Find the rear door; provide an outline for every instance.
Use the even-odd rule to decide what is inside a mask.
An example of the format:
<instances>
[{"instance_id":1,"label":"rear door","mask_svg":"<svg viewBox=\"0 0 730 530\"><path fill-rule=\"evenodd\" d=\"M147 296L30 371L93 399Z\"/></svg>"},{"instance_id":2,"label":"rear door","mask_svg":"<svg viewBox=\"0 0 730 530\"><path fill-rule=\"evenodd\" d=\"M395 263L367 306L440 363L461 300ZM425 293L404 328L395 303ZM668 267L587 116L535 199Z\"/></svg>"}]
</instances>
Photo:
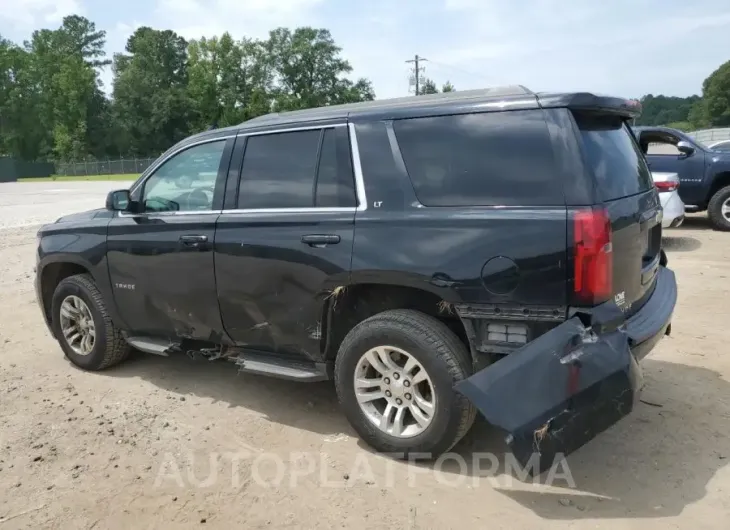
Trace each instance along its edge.
<instances>
[{"instance_id":1,"label":"rear door","mask_svg":"<svg viewBox=\"0 0 730 530\"><path fill-rule=\"evenodd\" d=\"M650 172L637 141L621 116L587 112L573 112L579 130L585 160L596 181L596 201L606 210L612 231L612 296L617 305L629 316L637 311L650 296L659 264L661 245L661 208L658 195L654 188Z\"/></svg>"},{"instance_id":2,"label":"rear door","mask_svg":"<svg viewBox=\"0 0 730 530\"><path fill-rule=\"evenodd\" d=\"M237 138L233 161L243 160L239 185L237 172L227 185L236 193L226 194L227 205L217 223L215 239L215 266L218 297L225 330L238 345L271 353L299 355L316 361L321 349L322 310L325 299L335 288L349 284L355 213L357 204L347 128L344 123L251 134Z\"/></svg>"}]
</instances>

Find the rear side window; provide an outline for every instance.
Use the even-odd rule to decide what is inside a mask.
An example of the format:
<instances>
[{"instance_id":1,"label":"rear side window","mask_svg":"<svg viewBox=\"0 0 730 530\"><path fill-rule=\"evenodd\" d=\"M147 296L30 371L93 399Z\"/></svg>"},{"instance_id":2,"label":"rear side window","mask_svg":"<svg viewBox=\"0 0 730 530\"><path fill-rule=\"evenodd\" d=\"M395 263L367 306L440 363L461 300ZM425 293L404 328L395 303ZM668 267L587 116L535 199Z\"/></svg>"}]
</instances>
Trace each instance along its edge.
<instances>
[{"instance_id":1,"label":"rear side window","mask_svg":"<svg viewBox=\"0 0 730 530\"><path fill-rule=\"evenodd\" d=\"M251 136L247 139L242 168L237 207L243 209L329 207L356 206L354 184L349 158L349 149L345 146L346 156L341 154L335 128L321 129Z\"/></svg>"},{"instance_id":2,"label":"rear side window","mask_svg":"<svg viewBox=\"0 0 730 530\"><path fill-rule=\"evenodd\" d=\"M565 205L561 184L556 174L550 135L540 110L529 110L458 115L398 120L393 123L400 150L419 201L426 206L544 206Z\"/></svg>"},{"instance_id":3,"label":"rear side window","mask_svg":"<svg viewBox=\"0 0 730 530\"><path fill-rule=\"evenodd\" d=\"M312 192L317 160L318 147L321 131L317 130L254 136L248 137L244 156L241 181L239 189L238 208L247 209L274 208L297 208L313 206Z\"/></svg>"},{"instance_id":4,"label":"rear side window","mask_svg":"<svg viewBox=\"0 0 730 530\"><path fill-rule=\"evenodd\" d=\"M326 129L323 134L321 146L315 197L315 207L343 207L356 206L354 185L349 155L349 150L345 144L345 150L338 146L335 129Z\"/></svg>"},{"instance_id":5,"label":"rear side window","mask_svg":"<svg viewBox=\"0 0 730 530\"><path fill-rule=\"evenodd\" d=\"M601 200L608 201L636 194L651 189L653 185L651 175L641 150L625 122L621 117L587 113L575 113L574 117L580 130L585 158L596 178Z\"/></svg>"}]
</instances>

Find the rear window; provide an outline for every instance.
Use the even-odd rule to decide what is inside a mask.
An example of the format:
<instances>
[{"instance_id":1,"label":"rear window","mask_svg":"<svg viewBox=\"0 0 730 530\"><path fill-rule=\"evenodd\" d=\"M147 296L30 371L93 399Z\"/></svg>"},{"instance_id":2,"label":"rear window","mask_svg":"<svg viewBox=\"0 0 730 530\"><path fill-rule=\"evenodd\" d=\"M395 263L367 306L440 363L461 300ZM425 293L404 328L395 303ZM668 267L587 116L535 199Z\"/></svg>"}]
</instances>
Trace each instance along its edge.
<instances>
[{"instance_id":1,"label":"rear window","mask_svg":"<svg viewBox=\"0 0 730 530\"><path fill-rule=\"evenodd\" d=\"M640 193L652 188L652 178L642 152L623 119L619 117L584 113L574 113L580 131L586 160L592 170L597 182L601 200L608 201Z\"/></svg>"},{"instance_id":2,"label":"rear window","mask_svg":"<svg viewBox=\"0 0 730 530\"><path fill-rule=\"evenodd\" d=\"M565 205L560 181L556 175L550 136L541 110L494 112L397 120L393 124L399 147L418 200L426 206L546 206Z\"/></svg>"}]
</instances>

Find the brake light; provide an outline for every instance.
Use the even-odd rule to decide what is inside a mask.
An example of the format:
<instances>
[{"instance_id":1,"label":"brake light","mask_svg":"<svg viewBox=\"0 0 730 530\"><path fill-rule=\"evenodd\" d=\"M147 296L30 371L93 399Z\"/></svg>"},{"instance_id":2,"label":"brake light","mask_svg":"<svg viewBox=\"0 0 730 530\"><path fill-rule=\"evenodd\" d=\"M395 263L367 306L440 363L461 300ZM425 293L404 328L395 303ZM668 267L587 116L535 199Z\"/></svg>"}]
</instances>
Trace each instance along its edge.
<instances>
[{"instance_id":1,"label":"brake light","mask_svg":"<svg viewBox=\"0 0 730 530\"><path fill-rule=\"evenodd\" d=\"M605 209L599 208L592 208L576 212L574 219L574 246L575 250L574 269L574 292L579 303L594 305L604 302L611 296L613 289L612 231L609 216Z\"/></svg>"},{"instance_id":2,"label":"brake light","mask_svg":"<svg viewBox=\"0 0 730 530\"><path fill-rule=\"evenodd\" d=\"M679 186L679 182L664 181L659 182L655 182L655 188L660 192L669 192L677 190Z\"/></svg>"}]
</instances>

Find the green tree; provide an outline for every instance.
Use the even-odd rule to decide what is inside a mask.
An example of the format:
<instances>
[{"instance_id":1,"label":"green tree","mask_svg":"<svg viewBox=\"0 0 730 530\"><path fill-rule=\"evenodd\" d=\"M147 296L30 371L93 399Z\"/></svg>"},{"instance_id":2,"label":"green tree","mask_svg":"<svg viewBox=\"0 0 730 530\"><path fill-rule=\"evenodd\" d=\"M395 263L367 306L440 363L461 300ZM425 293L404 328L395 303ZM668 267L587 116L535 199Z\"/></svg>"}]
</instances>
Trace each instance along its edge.
<instances>
[{"instance_id":1,"label":"green tree","mask_svg":"<svg viewBox=\"0 0 730 530\"><path fill-rule=\"evenodd\" d=\"M214 125L221 126L233 125L253 117L270 112L272 103L271 94L274 76L272 62L261 42L245 39L236 43L228 33L224 33L220 38L216 37L191 41L188 47L188 93L194 105L195 113L193 128L198 131Z\"/></svg>"},{"instance_id":2,"label":"green tree","mask_svg":"<svg viewBox=\"0 0 730 530\"><path fill-rule=\"evenodd\" d=\"M418 95L435 94L439 92L434 81L429 78L425 78L421 83L418 91Z\"/></svg>"},{"instance_id":3,"label":"green tree","mask_svg":"<svg viewBox=\"0 0 730 530\"><path fill-rule=\"evenodd\" d=\"M691 121L696 125L700 127L726 127L730 126L730 60L722 65L709 76L703 83L703 95L702 100L698 102L692 110Z\"/></svg>"},{"instance_id":4,"label":"green tree","mask_svg":"<svg viewBox=\"0 0 730 530\"><path fill-rule=\"evenodd\" d=\"M114 56L113 115L116 127L117 143L121 152L142 155L157 155L191 133L192 105L188 95L187 41L171 30L160 31L147 27L139 27L126 43L126 54L118 54Z\"/></svg>"},{"instance_id":5,"label":"green tree","mask_svg":"<svg viewBox=\"0 0 730 530\"><path fill-rule=\"evenodd\" d=\"M699 96L691 96L687 98L648 94L640 98L642 106L642 115L636 120L637 125L666 125L670 123L683 122L689 121L689 115L694 104L700 99Z\"/></svg>"},{"instance_id":6,"label":"green tree","mask_svg":"<svg viewBox=\"0 0 730 530\"><path fill-rule=\"evenodd\" d=\"M104 101L97 69L109 63L104 59L105 31L97 31L94 23L83 17L72 15L64 18L60 27L54 30L42 29L34 32L30 41L24 44L29 57L27 74L31 92L38 105L37 120L36 124L39 140L35 149L37 156L52 156L62 159L78 158L93 153L100 154L104 149L104 135L109 123L100 123Z\"/></svg>"},{"instance_id":7,"label":"green tree","mask_svg":"<svg viewBox=\"0 0 730 530\"><path fill-rule=\"evenodd\" d=\"M29 159L51 157L62 160L134 154L155 156L191 133L215 126L232 125L266 113L374 99L373 87L367 79L349 79L352 69L327 30L310 28L276 29L264 40L243 39L236 42L230 34L187 41L172 31L142 27L129 37L124 53L116 54L112 63L113 81L111 100L102 90L98 69L110 64L104 53L106 35L85 17L73 15L64 18L59 28L35 30L29 41L19 46L0 37L0 152Z\"/></svg>"},{"instance_id":8,"label":"green tree","mask_svg":"<svg viewBox=\"0 0 730 530\"><path fill-rule=\"evenodd\" d=\"M275 110L290 110L374 99L374 94L370 82L364 79L353 82L343 76L352 72L352 66L340 56L341 48L337 46L328 30L302 27L292 31L286 28L279 28L270 32L269 38L263 45L270 60L278 82L273 90Z\"/></svg>"},{"instance_id":9,"label":"green tree","mask_svg":"<svg viewBox=\"0 0 730 530\"><path fill-rule=\"evenodd\" d=\"M44 130L38 126L40 115L40 93L31 73L31 55L24 49L5 39L0 36L0 154L35 160L43 151L51 148L44 144L47 138Z\"/></svg>"},{"instance_id":10,"label":"green tree","mask_svg":"<svg viewBox=\"0 0 730 530\"><path fill-rule=\"evenodd\" d=\"M456 91L455 90L455 89L453 85L452 85L450 81L448 81L443 85L442 90L443 93Z\"/></svg>"}]
</instances>

